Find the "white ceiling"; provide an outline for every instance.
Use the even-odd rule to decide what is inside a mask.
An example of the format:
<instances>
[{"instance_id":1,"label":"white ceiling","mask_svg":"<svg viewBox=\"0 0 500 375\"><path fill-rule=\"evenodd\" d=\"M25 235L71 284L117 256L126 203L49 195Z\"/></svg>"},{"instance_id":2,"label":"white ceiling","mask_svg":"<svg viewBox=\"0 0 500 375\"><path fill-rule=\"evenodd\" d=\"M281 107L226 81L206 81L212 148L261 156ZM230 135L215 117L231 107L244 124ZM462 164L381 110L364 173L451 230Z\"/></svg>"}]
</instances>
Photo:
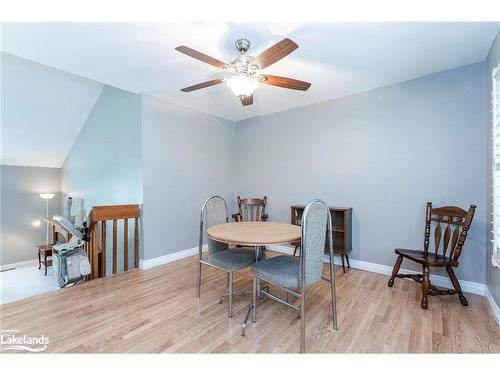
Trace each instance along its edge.
<instances>
[{"instance_id":1,"label":"white ceiling","mask_svg":"<svg viewBox=\"0 0 500 375\"><path fill-rule=\"evenodd\" d=\"M389 84L484 60L499 28L500 23L360 23L300 24L162 23L139 24L134 23L11 23L3 25L2 50L18 56L136 93L146 93L189 107L235 121L353 94ZM290 38L301 46L295 52L263 71L308 81L313 84L307 93L263 85L255 92L253 106L243 107L224 84L189 93L178 91L182 87L223 76L224 72L175 51L177 45L186 45L219 59L227 61L235 54L233 43L238 37L247 37L252 43L250 54L255 56L264 49L285 37Z\"/></svg>"},{"instance_id":2,"label":"white ceiling","mask_svg":"<svg viewBox=\"0 0 500 375\"><path fill-rule=\"evenodd\" d=\"M60 167L72 146L96 101L102 89L102 84L4 53L1 53L1 60L1 165L37 166L46 167Z\"/></svg>"}]
</instances>

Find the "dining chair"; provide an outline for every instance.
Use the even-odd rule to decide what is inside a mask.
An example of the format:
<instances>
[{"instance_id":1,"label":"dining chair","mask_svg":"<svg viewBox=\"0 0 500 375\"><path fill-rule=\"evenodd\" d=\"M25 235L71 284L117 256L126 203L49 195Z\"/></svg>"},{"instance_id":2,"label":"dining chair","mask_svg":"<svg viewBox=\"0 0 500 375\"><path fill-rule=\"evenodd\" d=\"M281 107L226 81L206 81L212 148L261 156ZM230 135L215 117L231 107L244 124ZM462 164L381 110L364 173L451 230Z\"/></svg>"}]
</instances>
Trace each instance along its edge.
<instances>
[{"instance_id":1,"label":"dining chair","mask_svg":"<svg viewBox=\"0 0 500 375\"><path fill-rule=\"evenodd\" d=\"M467 306L468 302L462 291L460 284L453 270L459 263L458 261L474 216L476 205L470 205L468 212L457 206L447 206L436 208L432 208L432 203L427 201L424 238L424 250L394 249L398 256L388 283L389 288L393 286L395 278L410 278L422 285L422 294L421 305L422 309L428 309L428 295L448 295L457 294L462 305ZM434 286L430 283L430 267L445 268L453 285L453 289L441 289ZM401 265L404 258L421 265L423 270L423 274L398 274ZM434 251L429 249L432 223L435 223L434 234ZM441 225L444 224L444 235Z\"/></svg>"},{"instance_id":2,"label":"dining chair","mask_svg":"<svg viewBox=\"0 0 500 375\"><path fill-rule=\"evenodd\" d=\"M202 265L208 266L219 269L226 272L228 276L228 283L229 291L227 294L229 301L229 318L233 317L233 296L241 294L250 293L250 291L242 289L243 290L233 291L233 272L244 269L255 263L255 249L246 247L231 249L228 244L216 241L207 236L207 229L212 226L229 222L228 211L226 201L220 196L215 195L208 198L202 205L200 217L199 247L198 260L197 291L197 297L199 300L201 293L201 277ZM208 259L203 259L202 248L205 240L208 245Z\"/></svg>"},{"instance_id":3,"label":"dining chair","mask_svg":"<svg viewBox=\"0 0 500 375\"><path fill-rule=\"evenodd\" d=\"M238 213L231 215L235 222L250 221L267 221L268 217L265 211L267 203L267 196L264 196L263 199L257 198L242 198L239 196L237 197Z\"/></svg>"},{"instance_id":4,"label":"dining chair","mask_svg":"<svg viewBox=\"0 0 500 375\"><path fill-rule=\"evenodd\" d=\"M257 296L263 296L284 304L298 311L300 315L300 352L305 353L305 323L306 289L322 280L330 282L333 329L337 330L337 318L335 284L335 278L333 266L332 229L332 223L329 209L325 202L319 199L314 199L305 207L301 222L302 248L299 258L286 255L274 257L259 261L251 266L253 274L253 309L252 322L256 323L256 310ZM298 298L300 302L299 307L261 288L261 281L274 286ZM329 260L330 278L323 276L323 264L325 237L328 232L329 238Z\"/></svg>"},{"instance_id":5,"label":"dining chair","mask_svg":"<svg viewBox=\"0 0 500 375\"><path fill-rule=\"evenodd\" d=\"M237 198L238 212L232 215L235 222L262 221L267 221L268 217L265 211L267 203L267 196L264 196L262 199L258 198L241 198L239 195ZM265 246L261 247L261 252L263 253L266 251ZM235 247L239 248L242 246L238 245Z\"/></svg>"}]
</instances>

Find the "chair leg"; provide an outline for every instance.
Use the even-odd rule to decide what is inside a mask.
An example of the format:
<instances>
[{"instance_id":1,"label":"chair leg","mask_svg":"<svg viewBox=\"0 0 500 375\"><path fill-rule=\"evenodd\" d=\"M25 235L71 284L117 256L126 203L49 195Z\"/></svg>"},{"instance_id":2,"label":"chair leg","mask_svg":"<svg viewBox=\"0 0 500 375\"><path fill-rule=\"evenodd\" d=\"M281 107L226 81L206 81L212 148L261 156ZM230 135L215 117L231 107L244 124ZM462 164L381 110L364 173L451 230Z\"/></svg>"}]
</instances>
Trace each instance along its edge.
<instances>
[{"instance_id":1,"label":"chair leg","mask_svg":"<svg viewBox=\"0 0 500 375\"><path fill-rule=\"evenodd\" d=\"M198 267L197 280L197 298L200 299L201 291L201 269L202 265L199 261L198 263Z\"/></svg>"},{"instance_id":2,"label":"chair leg","mask_svg":"<svg viewBox=\"0 0 500 375\"><path fill-rule=\"evenodd\" d=\"M463 294L461 287L457 278L452 268L448 266L446 269L447 271L453 286L456 291L457 291L459 298L460 301L463 306L468 306L468 302L466 298Z\"/></svg>"},{"instance_id":3,"label":"chair leg","mask_svg":"<svg viewBox=\"0 0 500 375\"><path fill-rule=\"evenodd\" d=\"M45 253L44 258L44 267L45 271L44 274L46 277L47 273L47 256Z\"/></svg>"},{"instance_id":4,"label":"chair leg","mask_svg":"<svg viewBox=\"0 0 500 375\"><path fill-rule=\"evenodd\" d=\"M300 353L305 353L305 292L304 288L302 288L300 300L301 300L300 313L301 324L300 337Z\"/></svg>"},{"instance_id":5,"label":"chair leg","mask_svg":"<svg viewBox=\"0 0 500 375\"><path fill-rule=\"evenodd\" d=\"M233 308L232 310L233 304L233 273L231 270L229 273L229 315L228 313L229 318L232 318L233 316Z\"/></svg>"},{"instance_id":6,"label":"chair leg","mask_svg":"<svg viewBox=\"0 0 500 375\"><path fill-rule=\"evenodd\" d=\"M391 277L388 282L388 286L391 287L393 286L394 282L395 279L398 273L403 260L403 256L400 255L397 259L397 260L394 266Z\"/></svg>"},{"instance_id":7,"label":"chair leg","mask_svg":"<svg viewBox=\"0 0 500 375\"><path fill-rule=\"evenodd\" d=\"M330 267L330 277L331 295L332 313L333 329L336 330L338 329L337 318L336 298L336 294L334 278L335 277L333 273L333 263Z\"/></svg>"},{"instance_id":8,"label":"chair leg","mask_svg":"<svg viewBox=\"0 0 500 375\"><path fill-rule=\"evenodd\" d=\"M40 270L41 268L41 256L39 251L38 253L38 257L39 265L38 269Z\"/></svg>"},{"instance_id":9,"label":"chair leg","mask_svg":"<svg viewBox=\"0 0 500 375\"><path fill-rule=\"evenodd\" d=\"M425 265L423 267L422 289L422 297L421 306L424 310L428 308L428 300L427 295L428 297L428 291L430 283L430 282L429 278L430 274L429 266Z\"/></svg>"},{"instance_id":10,"label":"chair leg","mask_svg":"<svg viewBox=\"0 0 500 375\"><path fill-rule=\"evenodd\" d=\"M256 323L256 313L257 299L256 294L257 296L257 277L254 276L253 281L253 288L252 301L253 307L252 318L252 322L255 323Z\"/></svg>"},{"instance_id":11,"label":"chair leg","mask_svg":"<svg viewBox=\"0 0 500 375\"><path fill-rule=\"evenodd\" d=\"M293 253L293 257L295 257L298 249L299 245L296 245Z\"/></svg>"}]
</instances>

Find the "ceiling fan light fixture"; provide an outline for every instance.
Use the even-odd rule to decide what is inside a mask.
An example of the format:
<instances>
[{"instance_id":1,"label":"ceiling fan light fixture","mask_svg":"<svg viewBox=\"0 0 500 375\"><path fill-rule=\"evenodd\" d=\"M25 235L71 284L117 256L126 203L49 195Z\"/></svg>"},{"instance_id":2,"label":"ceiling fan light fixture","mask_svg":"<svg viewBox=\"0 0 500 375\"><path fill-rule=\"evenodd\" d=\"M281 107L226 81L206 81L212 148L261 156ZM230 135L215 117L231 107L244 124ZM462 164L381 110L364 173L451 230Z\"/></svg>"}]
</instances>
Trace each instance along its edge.
<instances>
[{"instance_id":1,"label":"ceiling fan light fixture","mask_svg":"<svg viewBox=\"0 0 500 375\"><path fill-rule=\"evenodd\" d=\"M249 77L241 75L235 75L227 80L226 83L229 88L233 93L235 95L239 97L243 97L252 95L255 90L258 86L259 82L257 78Z\"/></svg>"},{"instance_id":2,"label":"ceiling fan light fixture","mask_svg":"<svg viewBox=\"0 0 500 375\"><path fill-rule=\"evenodd\" d=\"M227 78L219 78L182 88L181 92L189 92L213 86L225 82L234 95L239 98L243 106L253 105L253 93L261 83L282 88L304 91L308 90L311 85L309 82L302 81L286 77L267 75L261 75L260 71L279 61L297 49L298 45L290 39L285 38L265 50L255 57L251 56L247 53L250 48L250 40L243 38L239 38L236 42L235 46L239 54L226 63L186 46L179 46L174 48L179 52L210 65L214 66L225 71L231 77Z\"/></svg>"}]
</instances>

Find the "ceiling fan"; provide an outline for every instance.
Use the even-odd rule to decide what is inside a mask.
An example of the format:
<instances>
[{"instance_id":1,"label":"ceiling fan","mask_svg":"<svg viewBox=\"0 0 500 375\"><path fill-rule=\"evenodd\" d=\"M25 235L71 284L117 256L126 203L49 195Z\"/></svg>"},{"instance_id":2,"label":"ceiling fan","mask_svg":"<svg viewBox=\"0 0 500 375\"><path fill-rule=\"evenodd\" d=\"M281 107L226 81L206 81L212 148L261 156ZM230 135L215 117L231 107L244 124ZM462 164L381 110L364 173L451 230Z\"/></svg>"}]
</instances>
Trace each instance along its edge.
<instances>
[{"instance_id":1,"label":"ceiling fan","mask_svg":"<svg viewBox=\"0 0 500 375\"><path fill-rule=\"evenodd\" d=\"M261 70L277 62L298 48L298 45L290 39L286 38L275 44L264 51L255 58L247 54L250 47L250 40L243 38L236 40L235 45L240 54L226 63L195 50L185 46L180 46L174 49L180 52L201 61L221 69L231 74L229 78L220 78L211 80L183 88L181 91L188 92L204 88L225 82L234 94L239 97L243 106L245 106L253 104L253 93L260 83L291 89L305 91L310 87L310 83L290 78L265 74L261 74Z\"/></svg>"}]
</instances>

